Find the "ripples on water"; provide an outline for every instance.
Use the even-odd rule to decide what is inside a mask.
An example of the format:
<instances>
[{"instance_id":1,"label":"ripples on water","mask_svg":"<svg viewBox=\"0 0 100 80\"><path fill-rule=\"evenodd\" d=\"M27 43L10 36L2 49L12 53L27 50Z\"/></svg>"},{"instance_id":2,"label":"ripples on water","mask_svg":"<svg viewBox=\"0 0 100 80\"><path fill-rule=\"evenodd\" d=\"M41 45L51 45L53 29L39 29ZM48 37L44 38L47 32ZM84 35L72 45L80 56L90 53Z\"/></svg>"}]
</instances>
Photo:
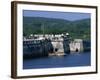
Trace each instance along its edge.
<instances>
[{"instance_id":1,"label":"ripples on water","mask_svg":"<svg viewBox=\"0 0 100 80\"><path fill-rule=\"evenodd\" d=\"M24 60L23 61L23 69L35 69L38 68L36 69L43 68L50 68L65 67L69 67L84 66L90 66L91 64L91 56L90 52L86 52L84 53L74 53L64 56L51 56L43 58L32 59Z\"/></svg>"}]
</instances>

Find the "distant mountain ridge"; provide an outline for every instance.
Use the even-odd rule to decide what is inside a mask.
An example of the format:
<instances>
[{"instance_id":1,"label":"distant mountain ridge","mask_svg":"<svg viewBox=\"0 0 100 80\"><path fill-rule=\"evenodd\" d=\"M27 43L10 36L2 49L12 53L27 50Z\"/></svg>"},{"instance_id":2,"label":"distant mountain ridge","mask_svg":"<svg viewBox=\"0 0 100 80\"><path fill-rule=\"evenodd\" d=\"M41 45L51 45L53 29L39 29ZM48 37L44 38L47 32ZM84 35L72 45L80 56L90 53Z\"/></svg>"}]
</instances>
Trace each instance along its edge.
<instances>
[{"instance_id":1,"label":"distant mountain ridge","mask_svg":"<svg viewBox=\"0 0 100 80\"><path fill-rule=\"evenodd\" d=\"M68 32L72 38L77 38L90 39L90 28L91 24L90 26L91 23L89 17L88 19L84 19L80 20L72 21L61 19L48 18L40 17L23 17L23 32L25 36L26 34L26 36L30 34L42 34L43 32L43 28L46 35L47 34L60 34L66 32Z\"/></svg>"}]
</instances>

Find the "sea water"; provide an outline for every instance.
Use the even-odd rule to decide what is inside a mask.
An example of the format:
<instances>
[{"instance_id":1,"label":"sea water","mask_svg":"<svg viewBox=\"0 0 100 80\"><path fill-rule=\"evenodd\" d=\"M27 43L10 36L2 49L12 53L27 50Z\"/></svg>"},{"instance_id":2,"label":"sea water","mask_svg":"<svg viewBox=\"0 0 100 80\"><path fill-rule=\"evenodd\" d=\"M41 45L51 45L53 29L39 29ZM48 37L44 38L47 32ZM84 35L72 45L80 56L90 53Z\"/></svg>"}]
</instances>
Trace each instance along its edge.
<instances>
[{"instance_id":1,"label":"sea water","mask_svg":"<svg viewBox=\"0 0 100 80\"><path fill-rule=\"evenodd\" d=\"M51 56L38 58L28 59L24 59L23 62L23 69L33 69L48 68L54 68L67 67L71 67L86 66L90 66L91 64L91 53L89 52L83 52L81 53L72 53L65 56Z\"/></svg>"}]
</instances>

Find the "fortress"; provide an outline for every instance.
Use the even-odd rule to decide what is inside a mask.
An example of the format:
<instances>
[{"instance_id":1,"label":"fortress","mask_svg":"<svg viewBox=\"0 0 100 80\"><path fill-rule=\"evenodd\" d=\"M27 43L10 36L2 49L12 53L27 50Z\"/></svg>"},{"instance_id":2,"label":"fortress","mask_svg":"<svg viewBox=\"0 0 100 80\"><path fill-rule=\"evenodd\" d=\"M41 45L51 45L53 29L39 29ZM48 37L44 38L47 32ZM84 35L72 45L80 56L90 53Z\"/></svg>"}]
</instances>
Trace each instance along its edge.
<instances>
[{"instance_id":1,"label":"fortress","mask_svg":"<svg viewBox=\"0 0 100 80\"><path fill-rule=\"evenodd\" d=\"M41 35L43 34L33 35L31 34L28 38L24 37L23 42L23 51L24 57L28 57L29 56L34 57L49 56L58 55L56 56L66 55L70 53L77 52L82 52L86 50L84 49L88 49L85 47L87 47L89 48L88 51L90 48L90 44L89 46L86 45L86 46L83 45L85 44L83 40L81 39L77 39L71 40L70 35L69 37L69 33L65 33L67 34L59 34L55 35L51 34L47 35L49 34Z\"/></svg>"}]
</instances>

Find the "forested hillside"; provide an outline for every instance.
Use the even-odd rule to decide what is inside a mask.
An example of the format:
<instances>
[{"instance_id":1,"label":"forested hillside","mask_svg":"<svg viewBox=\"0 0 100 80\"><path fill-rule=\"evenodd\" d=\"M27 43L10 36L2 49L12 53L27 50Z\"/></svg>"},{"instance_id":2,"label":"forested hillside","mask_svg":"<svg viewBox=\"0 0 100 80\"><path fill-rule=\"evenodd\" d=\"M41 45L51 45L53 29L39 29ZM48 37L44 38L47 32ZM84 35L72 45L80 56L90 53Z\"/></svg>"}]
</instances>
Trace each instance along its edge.
<instances>
[{"instance_id":1,"label":"forested hillside","mask_svg":"<svg viewBox=\"0 0 100 80\"><path fill-rule=\"evenodd\" d=\"M41 17L23 17L23 30L24 36L28 36L30 34L42 34L44 29L44 33L47 34L59 34L66 33L68 32L72 38L79 38L86 39L90 39L90 25L91 27L90 23L90 19L86 19L74 21L70 21L61 19L45 18Z\"/></svg>"}]
</instances>

